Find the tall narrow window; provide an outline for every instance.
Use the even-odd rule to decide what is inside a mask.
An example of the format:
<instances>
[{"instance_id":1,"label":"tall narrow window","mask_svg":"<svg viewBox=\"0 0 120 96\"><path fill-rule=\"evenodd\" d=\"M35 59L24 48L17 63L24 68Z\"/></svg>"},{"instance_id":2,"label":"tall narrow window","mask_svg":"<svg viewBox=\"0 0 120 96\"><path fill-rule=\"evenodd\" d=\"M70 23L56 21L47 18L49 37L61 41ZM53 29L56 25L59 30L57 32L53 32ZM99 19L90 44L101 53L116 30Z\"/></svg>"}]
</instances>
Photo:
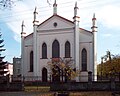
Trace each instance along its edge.
<instances>
[{"instance_id":1,"label":"tall narrow window","mask_svg":"<svg viewBox=\"0 0 120 96\"><path fill-rule=\"evenodd\" d=\"M87 52L85 48L82 50L82 71L87 71Z\"/></svg>"},{"instance_id":2,"label":"tall narrow window","mask_svg":"<svg viewBox=\"0 0 120 96\"><path fill-rule=\"evenodd\" d=\"M55 39L52 45L52 58L59 58L60 57L60 53L59 42L56 40Z\"/></svg>"},{"instance_id":3,"label":"tall narrow window","mask_svg":"<svg viewBox=\"0 0 120 96\"><path fill-rule=\"evenodd\" d=\"M42 82L47 82L47 70L48 69L44 68L42 70Z\"/></svg>"},{"instance_id":4,"label":"tall narrow window","mask_svg":"<svg viewBox=\"0 0 120 96\"><path fill-rule=\"evenodd\" d=\"M68 40L65 44L65 56L66 58L70 58L70 44Z\"/></svg>"},{"instance_id":5,"label":"tall narrow window","mask_svg":"<svg viewBox=\"0 0 120 96\"><path fill-rule=\"evenodd\" d=\"M42 46L42 58L45 59L47 58L47 47L46 43L43 43Z\"/></svg>"},{"instance_id":6,"label":"tall narrow window","mask_svg":"<svg viewBox=\"0 0 120 96\"><path fill-rule=\"evenodd\" d=\"M33 72L33 51L31 51L30 54L30 72Z\"/></svg>"}]
</instances>

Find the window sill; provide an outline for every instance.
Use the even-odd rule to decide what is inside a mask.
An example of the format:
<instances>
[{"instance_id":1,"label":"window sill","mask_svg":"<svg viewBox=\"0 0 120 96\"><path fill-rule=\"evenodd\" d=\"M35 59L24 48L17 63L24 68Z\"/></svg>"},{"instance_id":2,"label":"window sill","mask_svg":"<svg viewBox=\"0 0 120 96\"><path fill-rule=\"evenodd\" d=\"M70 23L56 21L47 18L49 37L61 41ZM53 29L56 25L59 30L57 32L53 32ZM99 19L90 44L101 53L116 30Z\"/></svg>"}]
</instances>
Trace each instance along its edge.
<instances>
[{"instance_id":1,"label":"window sill","mask_svg":"<svg viewBox=\"0 0 120 96\"><path fill-rule=\"evenodd\" d=\"M49 59L47 58L39 58L42 59Z\"/></svg>"},{"instance_id":2,"label":"window sill","mask_svg":"<svg viewBox=\"0 0 120 96\"><path fill-rule=\"evenodd\" d=\"M30 72L34 72L32 71L27 71Z\"/></svg>"},{"instance_id":3,"label":"window sill","mask_svg":"<svg viewBox=\"0 0 120 96\"><path fill-rule=\"evenodd\" d=\"M71 57L62 57L65 58L73 58Z\"/></svg>"}]
</instances>

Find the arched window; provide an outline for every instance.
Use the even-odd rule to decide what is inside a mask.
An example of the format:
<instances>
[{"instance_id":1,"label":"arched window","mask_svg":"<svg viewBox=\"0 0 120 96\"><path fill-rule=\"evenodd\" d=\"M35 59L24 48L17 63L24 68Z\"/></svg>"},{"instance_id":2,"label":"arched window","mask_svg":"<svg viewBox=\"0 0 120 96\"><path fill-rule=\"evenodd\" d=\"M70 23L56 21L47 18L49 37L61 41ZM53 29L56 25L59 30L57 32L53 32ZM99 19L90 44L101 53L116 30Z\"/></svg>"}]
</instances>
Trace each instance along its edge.
<instances>
[{"instance_id":1,"label":"arched window","mask_svg":"<svg viewBox=\"0 0 120 96\"><path fill-rule=\"evenodd\" d=\"M65 44L65 57L68 58L70 57L70 42L68 40Z\"/></svg>"},{"instance_id":2,"label":"arched window","mask_svg":"<svg viewBox=\"0 0 120 96\"><path fill-rule=\"evenodd\" d=\"M85 48L82 50L82 71L87 71L87 52Z\"/></svg>"},{"instance_id":3,"label":"arched window","mask_svg":"<svg viewBox=\"0 0 120 96\"><path fill-rule=\"evenodd\" d=\"M44 68L42 70L42 82L47 82L47 70L48 69Z\"/></svg>"},{"instance_id":4,"label":"arched window","mask_svg":"<svg viewBox=\"0 0 120 96\"><path fill-rule=\"evenodd\" d=\"M59 42L56 40L55 39L52 45L52 58L59 58L60 56L60 51Z\"/></svg>"},{"instance_id":5,"label":"arched window","mask_svg":"<svg viewBox=\"0 0 120 96\"><path fill-rule=\"evenodd\" d=\"M47 47L46 43L43 43L42 46L42 58L45 59L47 58Z\"/></svg>"},{"instance_id":6,"label":"arched window","mask_svg":"<svg viewBox=\"0 0 120 96\"><path fill-rule=\"evenodd\" d=\"M31 51L30 54L30 72L33 72L33 51Z\"/></svg>"}]
</instances>

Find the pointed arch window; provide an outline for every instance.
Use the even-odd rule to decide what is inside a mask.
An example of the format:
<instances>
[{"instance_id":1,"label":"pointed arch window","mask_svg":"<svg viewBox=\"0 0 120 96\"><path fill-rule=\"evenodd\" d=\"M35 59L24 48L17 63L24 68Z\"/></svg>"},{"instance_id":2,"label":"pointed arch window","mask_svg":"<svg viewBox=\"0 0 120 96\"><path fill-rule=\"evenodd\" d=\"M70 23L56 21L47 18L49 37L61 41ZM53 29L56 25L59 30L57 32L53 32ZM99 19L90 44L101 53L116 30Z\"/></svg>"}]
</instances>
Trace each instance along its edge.
<instances>
[{"instance_id":1,"label":"pointed arch window","mask_svg":"<svg viewBox=\"0 0 120 96\"><path fill-rule=\"evenodd\" d=\"M87 50L84 48L82 51L82 71L87 71Z\"/></svg>"},{"instance_id":2,"label":"pointed arch window","mask_svg":"<svg viewBox=\"0 0 120 96\"><path fill-rule=\"evenodd\" d=\"M31 51L30 54L30 72L33 72L33 51Z\"/></svg>"},{"instance_id":3,"label":"pointed arch window","mask_svg":"<svg viewBox=\"0 0 120 96\"><path fill-rule=\"evenodd\" d=\"M42 82L47 82L47 77L48 79L47 74L47 70L48 69L44 68L42 70Z\"/></svg>"},{"instance_id":4,"label":"pointed arch window","mask_svg":"<svg viewBox=\"0 0 120 96\"><path fill-rule=\"evenodd\" d=\"M55 39L52 45L52 58L59 58L60 56L60 49L59 42L56 40Z\"/></svg>"},{"instance_id":5,"label":"pointed arch window","mask_svg":"<svg viewBox=\"0 0 120 96\"><path fill-rule=\"evenodd\" d=\"M65 58L70 58L70 42L68 40L65 44Z\"/></svg>"},{"instance_id":6,"label":"pointed arch window","mask_svg":"<svg viewBox=\"0 0 120 96\"><path fill-rule=\"evenodd\" d=\"M43 43L42 46L42 57L43 59L47 59L47 47L46 43Z\"/></svg>"}]
</instances>

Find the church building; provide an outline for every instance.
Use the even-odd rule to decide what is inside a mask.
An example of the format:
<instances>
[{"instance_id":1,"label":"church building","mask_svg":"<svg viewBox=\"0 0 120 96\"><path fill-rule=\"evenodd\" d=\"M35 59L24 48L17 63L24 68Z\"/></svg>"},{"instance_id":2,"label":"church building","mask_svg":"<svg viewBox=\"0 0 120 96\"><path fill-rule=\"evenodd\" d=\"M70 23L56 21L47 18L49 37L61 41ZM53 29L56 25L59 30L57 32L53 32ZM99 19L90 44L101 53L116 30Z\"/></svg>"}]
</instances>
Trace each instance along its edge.
<instances>
[{"instance_id":1,"label":"church building","mask_svg":"<svg viewBox=\"0 0 120 96\"><path fill-rule=\"evenodd\" d=\"M73 66L78 70L80 70L80 73L77 78L76 76L76 81L86 81L84 82L88 81L88 73L91 72L93 76L94 74L95 76L96 58L97 57L96 46L97 30L95 14L93 16L91 26L91 31L89 31L79 26L80 20L79 21L80 17L78 15L78 6L76 1L75 5L73 13L74 11L74 14L73 21L68 20L68 19L61 16L57 14L57 5L56 0L55 1L53 5L53 15L47 19L43 22L39 23L39 21L37 19L37 11L36 7L35 10L33 14L34 15L33 26L33 33L30 34L26 36L24 30L24 21L21 26L22 27L21 38L21 60L22 76L29 76L34 77L36 76L41 77L40 80L41 81L49 81L50 73L49 75L48 63L51 59L56 58L68 59L72 59L74 60L74 64Z\"/></svg>"}]
</instances>

